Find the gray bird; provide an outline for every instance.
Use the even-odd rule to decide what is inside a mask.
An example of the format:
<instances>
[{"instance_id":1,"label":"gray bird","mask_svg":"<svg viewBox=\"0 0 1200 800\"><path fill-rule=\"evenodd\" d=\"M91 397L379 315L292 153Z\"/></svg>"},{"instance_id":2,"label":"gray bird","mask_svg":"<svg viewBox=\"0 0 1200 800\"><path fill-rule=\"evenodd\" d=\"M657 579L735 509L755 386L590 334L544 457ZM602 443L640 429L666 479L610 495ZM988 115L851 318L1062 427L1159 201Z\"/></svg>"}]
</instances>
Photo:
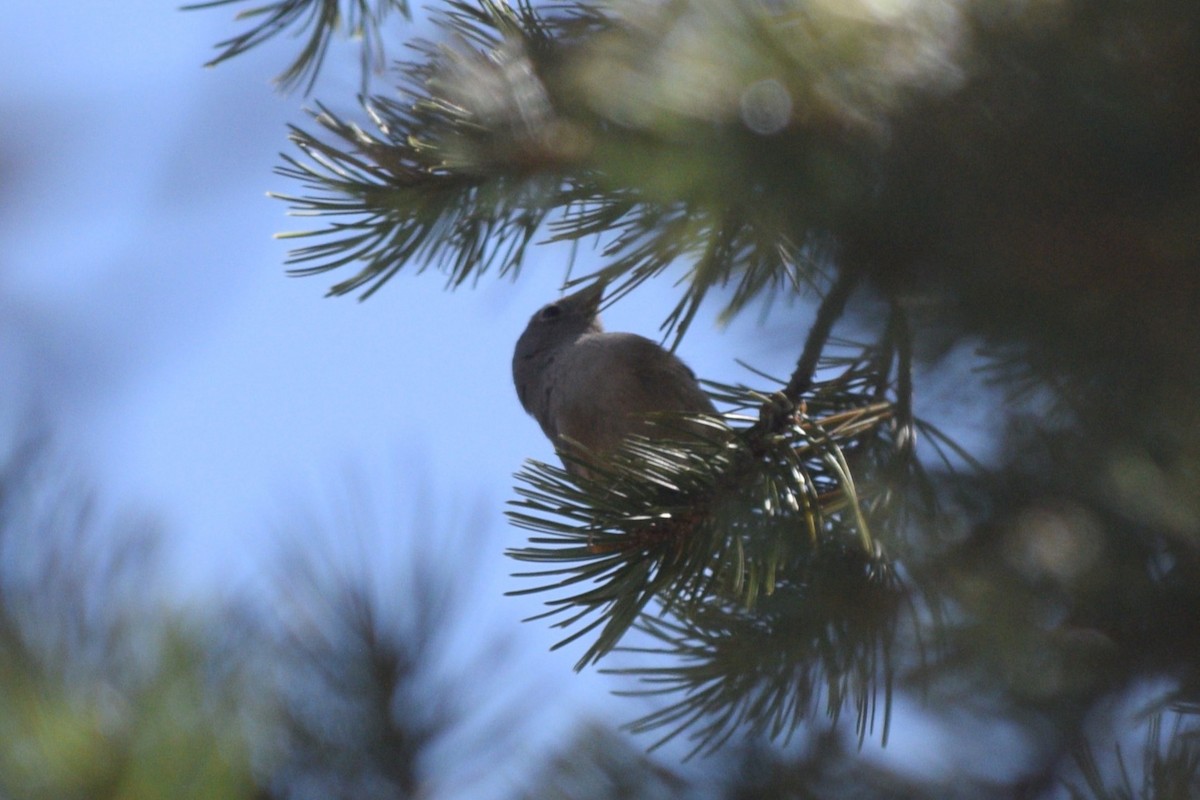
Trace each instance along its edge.
<instances>
[{"instance_id":1,"label":"gray bird","mask_svg":"<svg viewBox=\"0 0 1200 800\"><path fill-rule=\"evenodd\" d=\"M513 376L519 400L561 454L572 452L571 442L581 445L587 452L575 455L593 459L610 454L628 435L637 433L653 438L671 437L671 426L656 426L646 417L657 412L687 412L717 415L714 406L698 385L693 373L679 358L651 340L633 333L604 332L597 314L605 283L597 282L582 290L545 306L535 313L517 342L513 358ZM565 466L571 473L587 475L587 470L565 458Z\"/></svg>"}]
</instances>

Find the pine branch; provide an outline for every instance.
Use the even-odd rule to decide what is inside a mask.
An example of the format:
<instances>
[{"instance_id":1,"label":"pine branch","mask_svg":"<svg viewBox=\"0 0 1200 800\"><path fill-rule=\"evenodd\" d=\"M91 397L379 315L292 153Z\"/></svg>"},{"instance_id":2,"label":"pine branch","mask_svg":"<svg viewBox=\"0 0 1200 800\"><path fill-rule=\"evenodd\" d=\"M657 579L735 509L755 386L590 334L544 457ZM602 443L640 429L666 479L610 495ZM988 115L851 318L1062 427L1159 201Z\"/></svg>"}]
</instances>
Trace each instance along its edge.
<instances>
[{"instance_id":1,"label":"pine branch","mask_svg":"<svg viewBox=\"0 0 1200 800\"><path fill-rule=\"evenodd\" d=\"M644 615L637 626L658 641L659 647L619 649L654 656L655 665L607 671L637 677L645 687L623 694L674 697L679 699L627 726L636 733L667 729L654 748L684 734L695 744L690 754L715 752L736 732L749 738L787 741L824 699L825 714L835 725L847 705L853 710L859 742L877 729L886 743L893 679L889 658L900 591L887 565L867 558L856 548L821 551L807 564L803 572L784 582L752 612L715 601L706 603L678 622Z\"/></svg>"},{"instance_id":2,"label":"pine branch","mask_svg":"<svg viewBox=\"0 0 1200 800\"><path fill-rule=\"evenodd\" d=\"M249 30L216 44L221 52L204 66L212 67L243 53L286 31L307 32L307 38L297 58L274 80L281 89L289 91L303 83L305 93L310 92L316 80L333 37L342 29L348 37L359 39L362 80L365 87L369 74L383 70L384 56L380 27L385 16L393 10L408 18L410 11L406 0L375 0L374 5L366 0L348 0L344 12L341 0L277 0L239 13L237 20L259 19ZM208 0L183 6L183 10L199 10L241 2L247 0Z\"/></svg>"},{"instance_id":3,"label":"pine branch","mask_svg":"<svg viewBox=\"0 0 1200 800\"><path fill-rule=\"evenodd\" d=\"M138 791L165 797L250 797L251 771L247 731L254 725L255 711L206 657L207 638L197 627L198 619L176 610L168 613L153 576L161 572L157 549L159 526L130 516L106 521L98 495L30 418L20 436L0 449L0 649L0 796L114 799ZM230 658L221 669L236 670Z\"/></svg>"},{"instance_id":4,"label":"pine branch","mask_svg":"<svg viewBox=\"0 0 1200 800\"><path fill-rule=\"evenodd\" d=\"M470 600L457 591L459 577L470 576L479 564L461 557L451 566L429 544L430 537L409 537L403 554L378 546L395 518L392 513L377 516L379 507L360 486L346 485L347 495L325 498L326 514L298 514L282 543L285 548L259 588L267 591L260 608L247 608L260 651L267 653L270 677L252 689L275 700L275 759L269 779L284 797L306 792L325 797L410 797L434 794L442 779L424 768L431 752L450 739L473 757L441 771L460 792L491 773L483 766L512 757L504 750L525 735L527 692L504 676L506 642L500 637L487 637L473 653L453 644L455 622L463 619ZM465 535L474 531L417 514L417 530L437 529L440 546L467 552ZM478 731L507 730L516 738L476 737ZM505 687L501 693L480 683L485 673ZM245 649L247 636L231 636L230 648Z\"/></svg>"},{"instance_id":5,"label":"pine branch","mask_svg":"<svg viewBox=\"0 0 1200 800\"><path fill-rule=\"evenodd\" d=\"M734 284L734 291L725 299L722 320L729 320L755 300L771 300L779 294L798 295L810 286L824 256L815 234L798 247L776 227L763 224L748 213L685 200L666 204L648 203L637 193L620 191L579 200L574 198L568 213L548 226L554 234L549 241L574 241L595 236L607 240L601 254L608 263L600 273L610 286L610 297L621 297L646 281L659 276L681 260L689 263L685 291L660 326L677 346L711 289Z\"/></svg>"},{"instance_id":6,"label":"pine branch","mask_svg":"<svg viewBox=\"0 0 1200 800\"><path fill-rule=\"evenodd\" d=\"M916 424L913 408L913 345L912 334L907 314L902 306L894 300L890 310L887 335L894 343L894 350L897 357L896 398L897 438L899 447L904 455L910 455L916 443ZM903 462L910 459L902 457Z\"/></svg>"},{"instance_id":7,"label":"pine branch","mask_svg":"<svg viewBox=\"0 0 1200 800\"><path fill-rule=\"evenodd\" d=\"M841 270L827 295L822 299L815 321L811 327L798 363L782 395L794 403L798 403L802 397L811 387L819 360L825 349L835 323L841 317L849 298L858 284L859 275L856 271Z\"/></svg>"},{"instance_id":8,"label":"pine branch","mask_svg":"<svg viewBox=\"0 0 1200 800\"><path fill-rule=\"evenodd\" d=\"M529 244L564 190L556 171L564 138L547 132L554 118L531 64L528 53L543 45L539 24L529 7L514 9L491 2L476 6L456 2L438 21L444 27L452 26L459 44L445 48L423 41L414 46L425 60L404 66L399 98L373 97L364 106L377 132L372 133L319 105L313 118L336 139L334 144L294 126L290 137L306 159L285 155L279 174L296 180L311 192L307 196L275 195L290 203L296 215L342 218L322 230L287 234L284 238L320 238L322 242L294 250L289 259L297 275L317 274L363 261L359 273L331 287L331 295L361 290L366 298L406 264L416 262L418 270L433 265L446 272L451 285L458 285L492 267L504 273L519 267Z\"/></svg>"},{"instance_id":9,"label":"pine branch","mask_svg":"<svg viewBox=\"0 0 1200 800\"><path fill-rule=\"evenodd\" d=\"M676 423L671 430L679 437L675 443L634 439L613 460L587 466L594 477L574 478L558 467L531 461L518 475L520 498L508 514L516 525L543 535L530 540L536 546L509 551L518 560L559 565L521 576L548 579L546 584L516 593L555 591L568 595L551 601L546 617L565 615L557 624L566 629L582 623L560 646L599 628L599 636L576 665L581 669L613 648L653 597L682 613L715 594L750 609L796 566L824 548L855 542L868 558L879 558L860 505L864 502L847 458L869 458L864 445L880 436L892 414L888 402L844 406L844 384L833 380L814 393L814 405L831 410L823 416L797 415L789 429L771 438L765 451L751 453L738 431L745 432L744 417L727 416L735 431L714 448L713 438L688 437L686 428ZM761 394L724 386L744 403L756 402Z\"/></svg>"},{"instance_id":10,"label":"pine branch","mask_svg":"<svg viewBox=\"0 0 1200 800\"><path fill-rule=\"evenodd\" d=\"M322 229L294 235L323 239L291 254L297 274L313 274L364 262L358 274L333 286L332 294L375 289L408 263L444 268L452 286L493 268L502 273L518 269L540 230L554 243L595 238L607 263L602 276L619 295L685 259L691 265L684 292L663 326L678 341L713 288L732 285L722 316L729 318L757 300L804 290L823 269L828 230L841 209L872 182L863 131L831 133L817 118L767 139L747 126L744 109L725 92L711 95L711 107L683 108L675 101L683 76L649 73L646 53L669 46L671 31L683 24L714 43L733 33L757 44L751 64L729 65L747 87L766 75L791 74L793 97L808 97L824 72L787 39L801 30L741 5L727 14L706 6L658 8L646 18L624 18L629 9L590 5L545 7L450 2L436 20L440 43L417 42L417 59L400 67L400 97L374 97L365 102L377 133L368 132L321 109L316 117L333 142L296 129L291 136L305 158L287 156L279 173L303 183L310 195L282 194L299 215L340 217ZM619 98L593 75L624 75L631 92ZM847 51L829 55L855 62L862 55ZM828 17L821 24L843 26L845 17Z\"/></svg>"},{"instance_id":11,"label":"pine branch","mask_svg":"<svg viewBox=\"0 0 1200 800\"><path fill-rule=\"evenodd\" d=\"M544 761L536 771L529 775L521 792L510 796L517 800L661 800L693 796L691 782L666 765L651 760L632 743L629 737L596 723L587 723L555 744L550 752L542 755Z\"/></svg>"},{"instance_id":12,"label":"pine branch","mask_svg":"<svg viewBox=\"0 0 1200 800\"><path fill-rule=\"evenodd\" d=\"M493 265L503 274L518 267L548 208L538 195L553 192L553 186L522 185L498 176L442 170L428 162L420 147L375 137L321 107L315 119L354 148L346 153L295 127L291 139L309 158L308 163L284 156L287 163L278 173L301 182L315 193L306 197L276 195L292 204L295 214L349 217L325 230L288 234L284 238L323 238L321 242L294 250L289 259L295 275L310 275L332 270L360 261L364 263L357 274L332 286L329 294L338 295L362 289L364 299L406 265L416 261L420 270L431 264L445 272L451 285L458 285ZM384 132L395 130L394 119L410 113L393 102L374 109Z\"/></svg>"},{"instance_id":13,"label":"pine branch","mask_svg":"<svg viewBox=\"0 0 1200 800\"><path fill-rule=\"evenodd\" d=\"M1067 783L1067 789L1072 800L1123 800L1136 797L1148 800L1166 800L1195 797L1200 790L1200 734L1194 720L1183 714L1172 714L1173 722L1164 742L1163 714L1155 714L1147 723L1139 772L1132 771L1119 743L1114 746L1115 769L1105 770L1097 759L1094 748L1086 742L1075 751L1074 760L1084 780L1083 786ZM1126 731L1113 731L1125 737Z\"/></svg>"},{"instance_id":14,"label":"pine branch","mask_svg":"<svg viewBox=\"0 0 1200 800\"><path fill-rule=\"evenodd\" d=\"M511 550L508 555L546 568L518 575L538 584L513 594L554 593L544 615L569 634L557 647L587 637L592 641L575 667L579 670L617 648L632 626L656 637L663 645L649 652L667 662L628 671L647 681L646 693L677 694L681 699L631 726L637 731L666 730L663 741L687 732L697 752L714 750L736 732L784 738L824 700L830 716L852 706L860 738L878 721L886 737L893 667L888 658L898 611L907 601L876 534L892 537L903 527L914 487L920 500L932 495L914 458L908 421L896 419L900 390L909 391L907 358L895 350L909 343L894 319L875 344L858 344L824 337L824 354L813 371L817 374L799 405L771 435L764 435L754 418L739 412L760 408L770 395L745 387L707 383L712 400L731 409L724 418L729 427L687 437L688 427L666 417L676 441L634 440L611 462L584 461L594 477L581 480L556 467L531 461L519 474L518 499L508 514L515 524L537 534L528 547ZM883 718L875 718L881 688Z\"/></svg>"}]
</instances>

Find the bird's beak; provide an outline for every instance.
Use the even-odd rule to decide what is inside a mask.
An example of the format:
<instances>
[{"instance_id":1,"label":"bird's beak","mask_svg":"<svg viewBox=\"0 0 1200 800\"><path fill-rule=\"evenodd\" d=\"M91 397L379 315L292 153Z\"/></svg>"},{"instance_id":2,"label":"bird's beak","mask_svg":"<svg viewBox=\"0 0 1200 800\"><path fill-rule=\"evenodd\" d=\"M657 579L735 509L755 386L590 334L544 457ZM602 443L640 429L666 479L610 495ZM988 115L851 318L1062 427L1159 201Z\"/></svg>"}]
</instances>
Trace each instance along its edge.
<instances>
[{"instance_id":1,"label":"bird's beak","mask_svg":"<svg viewBox=\"0 0 1200 800\"><path fill-rule=\"evenodd\" d=\"M592 316L598 312L606 286L606 282L602 280L597 280L580 290L561 299L559 304L568 305Z\"/></svg>"}]
</instances>

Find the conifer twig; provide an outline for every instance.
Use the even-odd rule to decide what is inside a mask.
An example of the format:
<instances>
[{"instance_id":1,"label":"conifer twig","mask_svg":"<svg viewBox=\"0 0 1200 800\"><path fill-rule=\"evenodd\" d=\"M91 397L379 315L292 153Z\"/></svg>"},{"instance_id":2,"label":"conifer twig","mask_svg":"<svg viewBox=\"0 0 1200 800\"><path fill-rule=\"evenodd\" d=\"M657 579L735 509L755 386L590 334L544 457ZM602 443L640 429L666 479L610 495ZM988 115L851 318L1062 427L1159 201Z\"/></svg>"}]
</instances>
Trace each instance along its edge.
<instances>
[{"instance_id":1,"label":"conifer twig","mask_svg":"<svg viewBox=\"0 0 1200 800\"><path fill-rule=\"evenodd\" d=\"M857 285L859 274L856 270L840 269L832 287L819 306L817 315L810 330L796 368L782 393L793 404L799 404L802 397L812 386L816 369L833 327L844 311L847 302Z\"/></svg>"},{"instance_id":2,"label":"conifer twig","mask_svg":"<svg viewBox=\"0 0 1200 800\"><path fill-rule=\"evenodd\" d=\"M894 405L895 416L897 421L896 446L902 462L910 456L915 445L915 433L916 429L913 410L912 333L907 314L903 307L893 300L889 322L889 333L897 356L896 399Z\"/></svg>"},{"instance_id":3,"label":"conifer twig","mask_svg":"<svg viewBox=\"0 0 1200 800\"><path fill-rule=\"evenodd\" d=\"M760 409L760 419L746 432L754 452L761 450L761 439L783 430L792 418L804 395L812 388L817 368L835 323L841 317L849 298L858 284L859 271L844 268L839 271L832 287L822 300L815 319L810 329L796 367L787 384L781 391L775 393Z\"/></svg>"}]
</instances>

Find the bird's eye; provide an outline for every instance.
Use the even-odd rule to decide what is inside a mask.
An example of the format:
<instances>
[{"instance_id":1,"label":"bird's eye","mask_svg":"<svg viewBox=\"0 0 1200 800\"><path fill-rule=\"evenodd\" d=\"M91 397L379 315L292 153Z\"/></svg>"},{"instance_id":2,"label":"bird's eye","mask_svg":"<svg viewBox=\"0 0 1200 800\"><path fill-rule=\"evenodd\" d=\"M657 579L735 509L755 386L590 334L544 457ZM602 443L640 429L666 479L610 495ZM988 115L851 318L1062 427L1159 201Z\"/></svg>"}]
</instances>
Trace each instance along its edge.
<instances>
[{"instance_id":1,"label":"bird's eye","mask_svg":"<svg viewBox=\"0 0 1200 800\"><path fill-rule=\"evenodd\" d=\"M556 304L551 304L542 309L540 316L542 320L552 320L560 316L562 312L562 310L560 306Z\"/></svg>"}]
</instances>

